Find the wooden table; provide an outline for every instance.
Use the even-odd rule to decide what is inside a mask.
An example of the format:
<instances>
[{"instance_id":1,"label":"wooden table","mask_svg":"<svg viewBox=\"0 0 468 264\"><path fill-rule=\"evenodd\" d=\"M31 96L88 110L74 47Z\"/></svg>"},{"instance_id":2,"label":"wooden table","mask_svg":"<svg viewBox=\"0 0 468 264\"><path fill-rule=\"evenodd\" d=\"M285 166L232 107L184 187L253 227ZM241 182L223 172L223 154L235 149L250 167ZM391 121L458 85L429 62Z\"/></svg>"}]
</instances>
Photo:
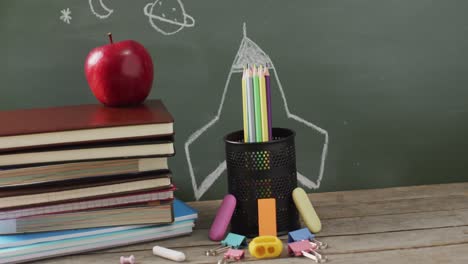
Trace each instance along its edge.
<instances>
[{"instance_id":1,"label":"wooden table","mask_svg":"<svg viewBox=\"0 0 468 264\"><path fill-rule=\"evenodd\" d=\"M324 251L329 259L329 263L451 263L468 264L468 183L461 183L365 190L322 193L311 194L310 198L322 220L323 230L318 234L319 239L329 244L329 248ZM207 239L207 230L220 201L192 202L192 206L199 210L199 219L195 232L189 236L119 248L35 262L40 264L75 263L119 263L120 256L134 254L138 263L176 263L153 256L151 250L154 245L160 245L185 252L189 263L216 263L220 257L207 257L203 254L206 249L212 248L217 244ZM289 258L284 249L282 258L258 261L255 263L314 263L311 259L299 258ZM255 261L248 253L245 261Z\"/></svg>"}]
</instances>

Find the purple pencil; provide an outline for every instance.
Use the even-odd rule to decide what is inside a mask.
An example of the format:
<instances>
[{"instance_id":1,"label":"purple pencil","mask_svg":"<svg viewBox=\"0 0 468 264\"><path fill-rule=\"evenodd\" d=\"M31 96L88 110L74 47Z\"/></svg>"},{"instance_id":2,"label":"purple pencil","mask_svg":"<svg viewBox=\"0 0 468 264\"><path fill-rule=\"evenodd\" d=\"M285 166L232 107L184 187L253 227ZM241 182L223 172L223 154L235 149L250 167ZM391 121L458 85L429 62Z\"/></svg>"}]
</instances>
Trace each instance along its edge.
<instances>
[{"instance_id":1,"label":"purple pencil","mask_svg":"<svg viewBox=\"0 0 468 264\"><path fill-rule=\"evenodd\" d=\"M267 106L268 126L268 136L269 140L272 140L272 115L271 98L270 79L270 75L268 69L268 68L266 65L264 74L265 78L266 93L267 101Z\"/></svg>"}]
</instances>

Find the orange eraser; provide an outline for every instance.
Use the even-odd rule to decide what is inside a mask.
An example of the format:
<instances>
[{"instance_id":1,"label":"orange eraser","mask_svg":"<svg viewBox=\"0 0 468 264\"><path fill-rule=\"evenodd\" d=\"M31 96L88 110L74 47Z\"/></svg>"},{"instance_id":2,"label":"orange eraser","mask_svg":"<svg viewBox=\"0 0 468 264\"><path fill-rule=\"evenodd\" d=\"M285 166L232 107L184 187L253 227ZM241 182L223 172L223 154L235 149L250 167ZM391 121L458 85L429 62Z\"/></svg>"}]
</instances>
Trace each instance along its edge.
<instances>
[{"instance_id":1,"label":"orange eraser","mask_svg":"<svg viewBox=\"0 0 468 264\"><path fill-rule=\"evenodd\" d=\"M273 198L269 198L267 199L258 199L258 218L259 232L259 236L277 236L276 213L276 200Z\"/></svg>"}]
</instances>

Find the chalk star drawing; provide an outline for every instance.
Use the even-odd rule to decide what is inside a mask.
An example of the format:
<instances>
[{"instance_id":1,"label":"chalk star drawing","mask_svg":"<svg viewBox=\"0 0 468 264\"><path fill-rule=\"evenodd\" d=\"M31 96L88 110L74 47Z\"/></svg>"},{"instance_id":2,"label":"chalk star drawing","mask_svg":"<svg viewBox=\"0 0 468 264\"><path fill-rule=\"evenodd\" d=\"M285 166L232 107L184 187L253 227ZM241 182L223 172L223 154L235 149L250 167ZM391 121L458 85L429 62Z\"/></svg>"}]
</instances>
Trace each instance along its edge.
<instances>
[{"instance_id":1,"label":"chalk star drawing","mask_svg":"<svg viewBox=\"0 0 468 264\"><path fill-rule=\"evenodd\" d=\"M324 169L328 148L329 137L327 131L312 123L290 112L284 91L274 65L269 56L253 41L246 36L246 26L244 22L243 27L243 37L238 51L235 57L226 81L218 110L216 115L213 119L190 135L184 146L186 157L188 163L189 171L196 200L199 200L203 195L214 183L226 169L226 161L221 162L211 173L206 176L201 185L197 184L190 156L190 145L198 139L205 131L218 122L222 111L230 80L233 73L242 73L244 65L261 64L266 65L270 71L270 75L274 75L283 101L287 117L301 123L324 136L324 141L322 149L319 174L316 182L312 181L297 171L297 177L299 182L306 187L310 189L315 189L319 188L323 177Z\"/></svg>"},{"instance_id":2,"label":"chalk star drawing","mask_svg":"<svg viewBox=\"0 0 468 264\"><path fill-rule=\"evenodd\" d=\"M89 0L89 5L92 13L97 17L101 19L105 19L109 17L113 12L114 10L109 8L104 4L102 0ZM102 11L98 12L97 9L98 8L102 9Z\"/></svg>"},{"instance_id":3,"label":"chalk star drawing","mask_svg":"<svg viewBox=\"0 0 468 264\"><path fill-rule=\"evenodd\" d=\"M194 18L187 14L181 1L182 0L157 0L152 3L148 3L144 8L144 14L149 18L149 22L152 27L156 30L164 35L173 35L181 30L186 27L192 27L196 24Z\"/></svg>"},{"instance_id":4,"label":"chalk star drawing","mask_svg":"<svg viewBox=\"0 0 468 264\"><path fill-rule=\"evenodd\" d=\"M64 22L68 24L70 24L70 20L72 19L71 14L71 12L69 8L61 10L61 14L60 19Z\"/></svg>"}]
</instances>

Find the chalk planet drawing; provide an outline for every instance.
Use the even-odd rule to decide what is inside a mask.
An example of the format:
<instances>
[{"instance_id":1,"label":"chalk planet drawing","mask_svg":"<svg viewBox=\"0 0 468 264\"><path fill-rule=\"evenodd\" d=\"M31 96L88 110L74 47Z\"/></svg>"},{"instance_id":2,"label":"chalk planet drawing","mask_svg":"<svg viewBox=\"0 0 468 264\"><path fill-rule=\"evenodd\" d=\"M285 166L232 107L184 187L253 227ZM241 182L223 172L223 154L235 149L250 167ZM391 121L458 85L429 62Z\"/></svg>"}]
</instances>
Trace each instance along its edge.
<instances>
[{"instance_id":1,"label":"chalk planet drawing","mask_svg":"<svg viewBox=\"0 0 468 264\"><path fill-rule=\"evenodd\" d=\"M89 4L91 11L94 15L100 19L105 19L109 17L113 12L114 10L109 8L104 4L102 0L89 0Z\"/></svg>"},{"instance_id":2,"label":"chalk planet drawing","mask_svg":"<svg viewBox=\"0 0 468 264\"><path fill-rule=\"evenodd\" d=\"M178 32L187 27L192 27L196 24L194 18L187 14L181 1L179 0L157 0L152 3L148 3L144 8L144 14L149 18L149 22L152 27L159 32L165 35L172 35Z\"/></svg>"}]
</instances>

